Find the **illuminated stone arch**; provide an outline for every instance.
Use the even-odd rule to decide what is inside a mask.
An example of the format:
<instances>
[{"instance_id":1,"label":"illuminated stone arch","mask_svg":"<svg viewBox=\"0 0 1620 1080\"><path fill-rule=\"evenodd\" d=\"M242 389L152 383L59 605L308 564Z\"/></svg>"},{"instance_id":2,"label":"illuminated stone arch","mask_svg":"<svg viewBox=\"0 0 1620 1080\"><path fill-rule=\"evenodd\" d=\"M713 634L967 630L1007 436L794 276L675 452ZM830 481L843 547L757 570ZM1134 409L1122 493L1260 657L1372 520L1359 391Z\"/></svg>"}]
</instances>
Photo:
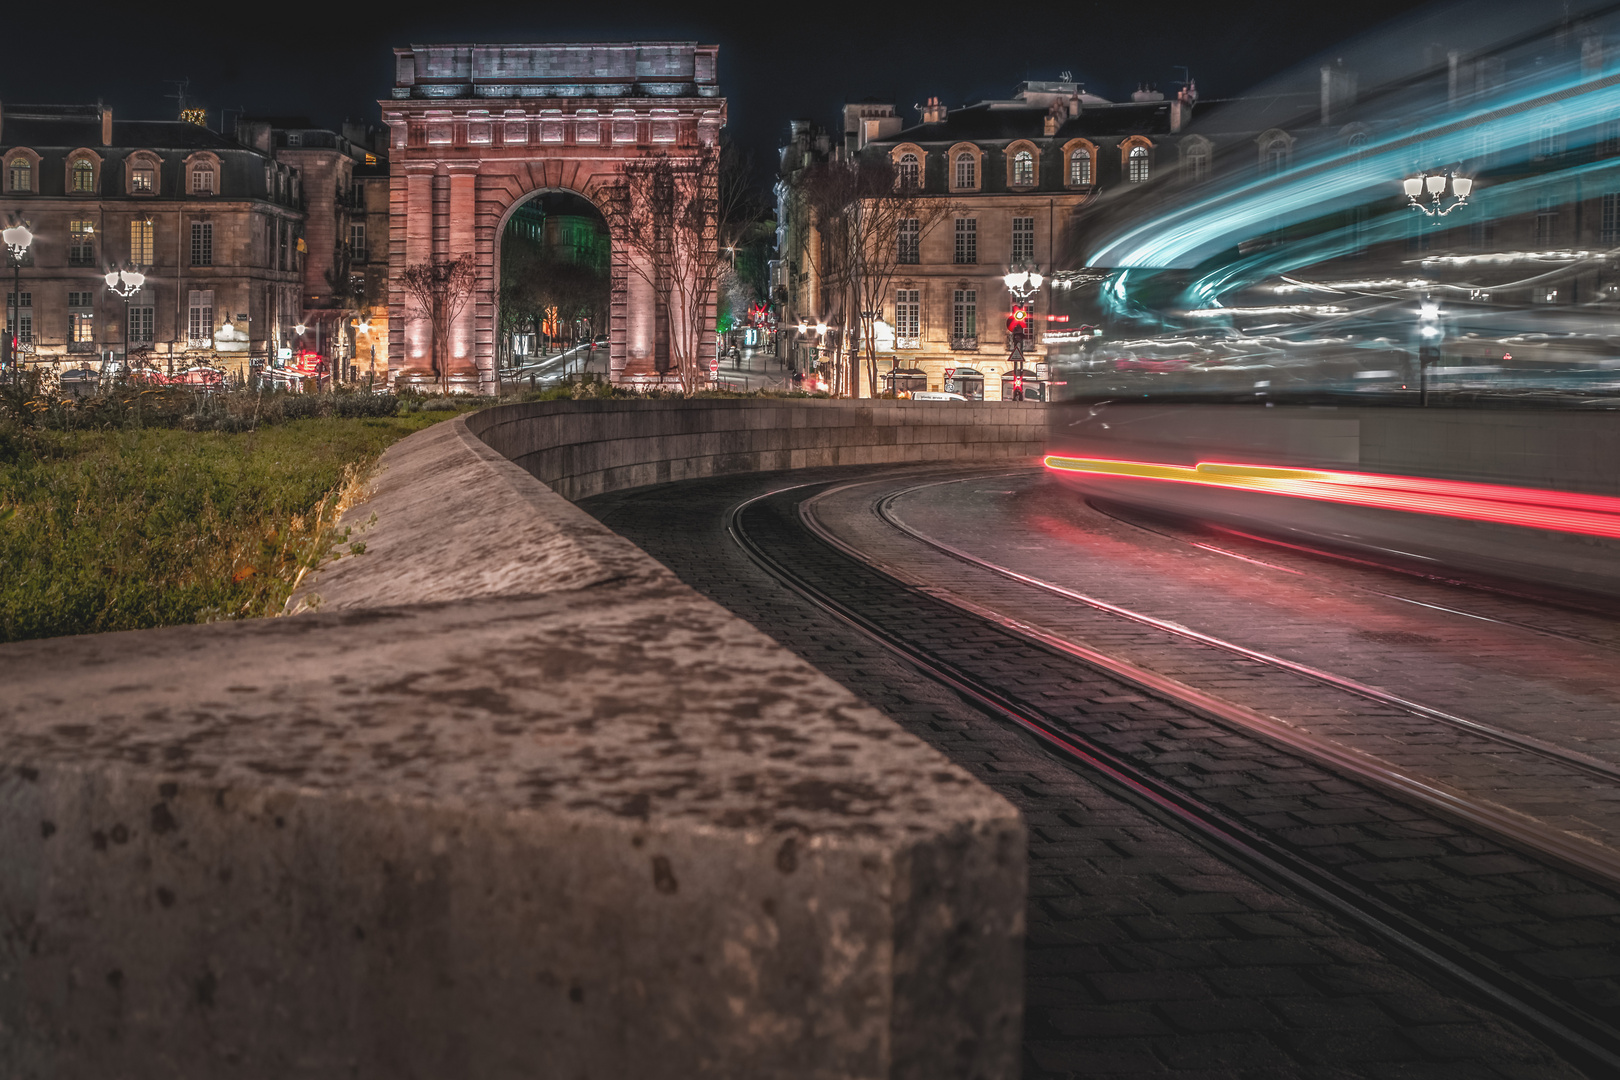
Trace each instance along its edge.
<instances>
[{"instance_id":1,"label":"illuminated stone arch","mask_svg":"<svg viewBox=\"0 0 1620 1080\"><path fill-rule=\"evenodd\" d=\"M450 330L449 378L454 389L495 393L500 245L505 226L519 205L542 191L573 191L604 211L605 194L631 162L717 147L727 111L716 80L717 46L634 42L567 45L432 45L397 49L394 97L379 102L390 131L389 356L400 357L405 382L431 381L430 326L410 305L401 280L407 265L471 255L475 270L474 292ZM655 353L660 324L652 287L631 263L628 248L611 230L609 364L614 383L658 382ZM712 309L699 348L714 348Z\"/></svg>"}]
</instances>

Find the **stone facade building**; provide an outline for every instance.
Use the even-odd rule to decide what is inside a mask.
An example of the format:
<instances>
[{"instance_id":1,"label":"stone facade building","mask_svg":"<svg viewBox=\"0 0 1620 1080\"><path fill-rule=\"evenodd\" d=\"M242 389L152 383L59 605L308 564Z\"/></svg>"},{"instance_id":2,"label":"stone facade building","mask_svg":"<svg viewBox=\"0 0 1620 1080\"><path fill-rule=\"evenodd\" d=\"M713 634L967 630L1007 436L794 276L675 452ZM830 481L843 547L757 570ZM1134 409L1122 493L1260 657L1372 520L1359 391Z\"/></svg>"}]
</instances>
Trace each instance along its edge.
<instances>
[{"instance_id":1,"label":"stone facade building","mask_svg":"<svg viewBox=\"0 0 1620 1080\"><path fill-rule=\"evenodd\" d=\"M101 106L6 106L0 107L0 216L24 218L36 237L23 261L14 298L12 265L5 265L6 318L16 318L24 363L58 370L124 359L127 333L129 356L175 374L197 364L220 367L233 377L246 378L252 358L264 358L285 340L298 314L302 268L297 248L305 220L298 172L266 153L196 124L182 121L121 121ZM145 286L127 303L109 290L102 276L111 268L136 267L146 274Z\"/></svg>"},{"instance_id":2,"label":"stone facade building","mask_svg":"<svg viewBox=\"0 0 1620 1080\"><path fill-rule=\"evenodd\" d=\"M477 277L469 303L448 331L448 381L460 391L495 392L500 239L507 220L520 204L541 190L570 190L599 204L627 164L662 154L677 156L717 145L727 112L717 84L717 47L692 43L624 42L557 45L430 45L396 49L396 80L391 97L379 103L390 131L389 164L391 173L388 353L405 381L431 382L432 326L407 296L402 279L407 266L472 257ZM609 349L612 378L617 382L658 381L668 368L661 350L670 337L669 317L656 303L652 284L633 267L627 247L616 241L612 250ZM698 350L714 349L712 300Z\"/></svg>"}]
</instances>

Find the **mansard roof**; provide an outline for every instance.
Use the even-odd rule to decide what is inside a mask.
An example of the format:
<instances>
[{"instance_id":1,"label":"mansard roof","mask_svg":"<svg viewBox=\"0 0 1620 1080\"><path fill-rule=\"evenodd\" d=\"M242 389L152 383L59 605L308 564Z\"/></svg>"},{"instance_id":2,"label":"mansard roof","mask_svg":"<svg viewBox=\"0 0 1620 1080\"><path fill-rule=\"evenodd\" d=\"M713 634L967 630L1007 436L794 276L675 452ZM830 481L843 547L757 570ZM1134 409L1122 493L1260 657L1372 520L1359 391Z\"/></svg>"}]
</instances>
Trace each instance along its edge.
<instances>
[{"instance_id":1,"label":"mansard roof","mask_svg":"<svg viewBox=\"0 0 1620 1080\"><path fill-rule=\"evenodd\" d=\"M1171 102L1160 100L1099 105L1086 104L1078 115L1061 126L1055 136L1046 136L1044 129L1048 108L1016 102L982 102L949 112L943 122L920 124L874 142L884 144L908 142L950 145L959 142L1009 142L1016 139L1031 139L1123 136L1169 134Z\"/></svg>"},{"instance_id":2,"label":"mansard roof","mask_svg":"<svg viewBox=\"0 0 1620 1080\"><path fill-rule=\"evenodd\" d=\"M0 145L45 148L101 147L101 109L96 106L46 106L12 105L7 103L0 114ZM112 127L112 148L146 148L164 150L249 150L233 139L204 127L181 121L120 121L115 118Z\"/></svg>"}]
</instances>

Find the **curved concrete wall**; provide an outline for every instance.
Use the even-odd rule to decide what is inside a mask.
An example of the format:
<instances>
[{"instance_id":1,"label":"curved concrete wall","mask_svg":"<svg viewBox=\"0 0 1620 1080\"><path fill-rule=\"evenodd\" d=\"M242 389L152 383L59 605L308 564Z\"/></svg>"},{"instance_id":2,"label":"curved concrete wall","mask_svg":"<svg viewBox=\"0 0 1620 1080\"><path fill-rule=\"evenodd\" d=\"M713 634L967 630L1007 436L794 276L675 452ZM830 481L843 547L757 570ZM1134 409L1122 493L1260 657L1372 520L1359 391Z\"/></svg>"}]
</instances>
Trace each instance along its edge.
<instances>
[{"instance_id":1,"label":"curved concrete wall","mask_svg":"<svg viewBox=\"0 0 1620 1080\"><path fill-rule=\"evenodd\" d=\"M571 501L621 489L720 474L839 465L1037 459L1044 449L1047 432L1047 408L1037 403L718 398L693 400L626 400L530 403L495 407L470 416L467 425L481 439Z\"/></svg>"},{"instance_id":2,"label":"curved concrete wall","mask_svg":"<svg viewBox=\"0 0 1620 1080\"><path fill-rule=\"evenodd\" d=\"M705 599L472 435L495 419L534 464L546 451L511 409L421 431L387 451L370 500L351 513L368 549L328 566L295 599L298 617L0 645L0 997L0 1076L450 1076L1015 1077L1019 1067L1025 836L1018 813L959 769L743 622ZM698 404L684 424L674 403L650 403L662 436L643 435L635 407L547 406L538 415L575 414L571 490L603 489L657 465L629 447L713 445L717 426L769 413ZM924 423L841 424L822 451L876 456ZM735 468L770 439L748 433L728 452L678 458L671 475ZM842 420L861 408L813 406L791 415Z\"/></svg>"}]
</instances>

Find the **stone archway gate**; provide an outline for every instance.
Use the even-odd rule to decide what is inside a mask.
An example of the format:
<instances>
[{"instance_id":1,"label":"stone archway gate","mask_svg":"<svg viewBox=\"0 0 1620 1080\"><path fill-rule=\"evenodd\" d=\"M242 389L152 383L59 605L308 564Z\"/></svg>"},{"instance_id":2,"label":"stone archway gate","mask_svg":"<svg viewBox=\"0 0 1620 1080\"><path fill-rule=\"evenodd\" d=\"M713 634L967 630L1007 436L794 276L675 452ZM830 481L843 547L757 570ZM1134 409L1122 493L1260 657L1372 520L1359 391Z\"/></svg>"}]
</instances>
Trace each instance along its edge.
<instances>
[{"instance_id":1,"label":"stone archway gate","mask_svg":"<svg viewBox=\"0 0 1620 1080\"><path fill-rule=\"evenodd\" d=\"M450 382L457 390L496 392L498 244L508 215L529 195L540 190L572 190L598 204L628 161L716 144L727 113L717 82L717 46L678 42L588 43L584 44L418 45L396 49L396 79L391 98L379 102L390 130L389 356L402 358L401 379L431 381L431 326L406 296L401 279L407 265L471 255L476 267L475 291L449 331ZM610 363L614 382L658 380L661 321L651 285L637 271L620 237L612 237ZM713 318L705 335L707 349L713 349Z\"/></svg>"}]
</instances>

